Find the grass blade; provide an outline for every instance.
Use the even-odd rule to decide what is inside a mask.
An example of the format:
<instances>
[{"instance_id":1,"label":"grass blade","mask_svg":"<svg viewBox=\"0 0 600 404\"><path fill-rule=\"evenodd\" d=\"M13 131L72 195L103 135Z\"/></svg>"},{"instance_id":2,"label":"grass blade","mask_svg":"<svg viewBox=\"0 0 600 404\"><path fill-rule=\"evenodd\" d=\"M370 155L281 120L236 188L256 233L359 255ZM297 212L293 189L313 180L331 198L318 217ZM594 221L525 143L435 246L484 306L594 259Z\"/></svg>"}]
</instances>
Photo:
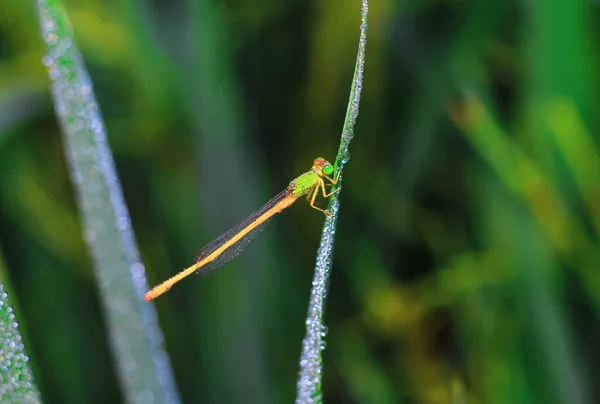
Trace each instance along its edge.
<instances>
[{"instance_id":1,"label":"grass blade","mask_svg":"<svg viewBox=\"0 0 600 404\"><path fill-rule=\"evenodd\" d=\"M331 266L337 218L339 209L339 191L330 198L329 209L332 213L332 217L326 219L317 256L317 261L314 274L306 324L306 335L303 341L300 362L300 374L297 384L297 391L296 404L318 403L322 401L321 380L323 371L322 354L325 345L324 338L326 331L323 319ZM362 7L359 45L354 74L347 111L335 164L338 170L342 170L349 159L349 144L354 135L354 126L358 115L364 68L367 34L368 0L362 0ZM336 188L341 186L341 175Z\"/></svg>"},{"instance_id":2,"label":"grass blade","mask_svg":"<svg viewBox=\"0 0 600 404\"><path fill-rule=\"evenodd\" d=\"M33 381L32 373L27 362L29 359L25 352L25 348L18 327L13 310L8 301L8 295L5 290L2 282L0 282L0 402L7 403L21 403L25 404L34 403L41 403L40 393Z\"/></svg>"},{"instance_id":3,"label":"grass blade","mask_svg":"<svg viewBox=\"0 0 600 404\"><path fill-rule=\"evenodd\" d=\"M38 6L43 36L47 53L43 60L51 78L55 109L61 124L72 180L77 190L79 206L83 219L86 240L91 250L110 335L110 341L118 373L127 402L132 403L152 402L175 403L179 400L168 358L162 347L162 335L158 327L156 313L153 306L145 303L142 297L147 288L144 267L141 263L129 216L115 168L112 154L108 145L103 121L93 93L92 83L85 68L82 58L72 39L72 30L61 3L57 0L38 0Z\"/></svg>"}]
</instances>

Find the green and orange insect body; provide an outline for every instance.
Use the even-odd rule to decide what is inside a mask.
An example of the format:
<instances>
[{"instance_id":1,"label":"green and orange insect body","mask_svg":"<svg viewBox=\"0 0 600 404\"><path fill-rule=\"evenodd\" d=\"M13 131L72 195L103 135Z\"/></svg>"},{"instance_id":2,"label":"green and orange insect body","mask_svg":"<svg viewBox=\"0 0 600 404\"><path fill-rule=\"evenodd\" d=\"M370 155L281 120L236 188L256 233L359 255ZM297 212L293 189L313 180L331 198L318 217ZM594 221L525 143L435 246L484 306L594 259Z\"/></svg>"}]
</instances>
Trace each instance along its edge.
<instances>
[{"instance_id":1,"label":"green and orange insect body","mask_svg":"<svg viewBox=\"0 0 600 404\"><path fill-rule=\"evenodd\" d=\"M308 194L315 186L320 178L318 174L312 170L306 173L305 173L298 177L290 183L288 187L291 191L294 196L299 197Z\"/></svg>"},{"instance_id":2,"label":"green and orange insect body","mask_svg":"<svg viewBox=\"0 0 600 404\"><path fill-rule=\"evenodd\" d=\"M194 264L145 293L144 300L149 301L154 299L166 292L176 283L187 276L195 272L205 275L219 268L237 256L260 232L273 216L289 207L302 196L306 195L312 207L330 216L332 214L314 205L316 197L320 189L325 199L340 189L327 193L325 189L326 185L333 185L337 183L339 176L339 171L334 180L330 177L334 172L333 166L326 160L322 158L316 158L310 170L291 181L287 188L269 201L264 206L234 227L208 244L199 251L195 259ZM325 184L324 179L328 180L329 184Z\"/></svg>"}]
</instances>

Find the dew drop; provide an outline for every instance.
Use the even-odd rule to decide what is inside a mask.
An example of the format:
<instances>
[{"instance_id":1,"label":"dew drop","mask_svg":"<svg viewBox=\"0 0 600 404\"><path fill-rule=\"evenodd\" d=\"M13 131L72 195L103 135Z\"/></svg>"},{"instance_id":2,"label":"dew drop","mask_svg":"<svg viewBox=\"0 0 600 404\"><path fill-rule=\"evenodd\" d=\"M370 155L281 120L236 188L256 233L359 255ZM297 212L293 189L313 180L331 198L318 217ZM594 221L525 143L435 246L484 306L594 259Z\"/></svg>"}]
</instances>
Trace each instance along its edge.
<instances>
[{"instance_id":1,"label":"dew drop","mask_svg":"<svg viewBox=\"0 0 600 404\"><path fill-rule=\"evenodd\" d=\"M118 227L120 230L124 230L128 228L129 226L129 219L126 217L123 216L118 218Z\"/></svg>"},{"instance_id":2,"label":"dew drop","mask_svg":"<svg viewBox=\"0 0 600 404\"><path fill-rule=\"evenodd\" d=\"M48 67L54 64L54 60L51 56L47 55L42 58L42 64L47 67Z\"/></svg>"},{"instance_id":3,"label":"dew drop","mask_svg":"<svg viewBox=\"0 0 600 404\"><path fill-rule=\"evenodd\" d=\"M57 39L57 35L53 33L50 33L46 35L45 40L48 44L52 45L56 43Z\"/></svg>"}]
</instances>

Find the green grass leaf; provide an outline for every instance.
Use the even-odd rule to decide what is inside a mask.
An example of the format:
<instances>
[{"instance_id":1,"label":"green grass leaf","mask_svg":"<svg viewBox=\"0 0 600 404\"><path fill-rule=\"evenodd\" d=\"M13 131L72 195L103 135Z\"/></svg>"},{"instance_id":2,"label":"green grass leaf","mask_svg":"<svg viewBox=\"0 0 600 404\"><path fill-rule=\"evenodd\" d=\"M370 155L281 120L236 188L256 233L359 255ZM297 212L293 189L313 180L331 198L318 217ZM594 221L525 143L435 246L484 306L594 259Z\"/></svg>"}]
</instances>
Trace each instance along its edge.
<instances>
[{"instance_id":1,"label":"green grass leaf","mask_svg":"<svg viewBox=\"0 0 600 404\"><path fill-rule=\"evenodd\" d=\"M325 347L326 326L324 324L324 310L327 294L332 261L333 250L339 206L339 191L329 198L329 211L333 214L325 222L317 255L317 261L314 274L306 324L306 335L303 341L300 362L300 373L297 384L297 392L296 403L322 403L321 383L323 371L322 351ZM335 163L337 169L341 171L349 159L349 144L354 135L354 127L358 114L362 87L366 48L367 30L368 0L362 0L362 6L361 31L357 56L348 106L340 143ZM339 180L335 188L341 187L342 175Z\"/></svg>"},{"instance_id":2,"label":"green grass leaf","mask_svg":"<svg viewBox=\"0 0 600 404\"><path fill-rule=\"evenodd\" d=\"M7 403L20 403L25 404L41 402L39 391L33 380L32 373L28 363L29 359L26 353L13 308L9 304L7 291L5 291L4 284L0 281L0 402Z\"/></svg>"},{"instance_id":3,"label":"green grass leaf","mask_svg":"<svg viewBox=\"0 0 600 404\"><path fill-rule=\"evenodd\" d=\"M70 24L60 0L38 0L38 5L43 39L46 45L46 55L43 60L52 82L52 90L56 113L61 124L70 171L71 179L76 189L86 238L95 266L96 274L109 331L114 360L127 403L157 402L170 403L179 401L168 357L162 346L162 335L158 327L156 313L153 306L144 302L142 297L147 288L144 266L141 262L128 211L123 196L99 107L93 92L93 87L82 58L74 43Z\"/></svg>"}]
</instances>

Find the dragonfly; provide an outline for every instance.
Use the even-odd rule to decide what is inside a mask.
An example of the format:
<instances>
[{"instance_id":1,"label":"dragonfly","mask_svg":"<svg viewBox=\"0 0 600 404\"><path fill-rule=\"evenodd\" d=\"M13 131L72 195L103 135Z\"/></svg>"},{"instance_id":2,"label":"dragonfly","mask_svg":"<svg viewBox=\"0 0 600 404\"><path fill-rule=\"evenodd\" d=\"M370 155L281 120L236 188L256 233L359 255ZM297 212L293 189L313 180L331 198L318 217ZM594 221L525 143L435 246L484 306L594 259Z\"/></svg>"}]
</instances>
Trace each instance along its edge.
<instances>
[{"instance_id":1,"label":"dragonfly","mask_svg":"<svg viewBox=\"0 0 600 404\"><path fill-rule=\"evenodd\" d=\"M287 188L271 199L262 207L228 231L218 237L199 250L194 260L194 264L166 280L148 291L144 296L144 300L148 302L155 299L168 291L174 285L184 278L194 273L206 275L221 267L239 255L248 245L264 228L275 214L280 213L291 206L301 197L305 196L311 207L331 217L331 212L320 208L314 204L317 196L321 190L323 197L327 198L339 191L340 187L328 193L325 187L337 185L339 179L340 171L332 178L334 171L333 165L323 158L319 157L314 160L311 169L291 181Z\"/></svg>"}]
</instances>

